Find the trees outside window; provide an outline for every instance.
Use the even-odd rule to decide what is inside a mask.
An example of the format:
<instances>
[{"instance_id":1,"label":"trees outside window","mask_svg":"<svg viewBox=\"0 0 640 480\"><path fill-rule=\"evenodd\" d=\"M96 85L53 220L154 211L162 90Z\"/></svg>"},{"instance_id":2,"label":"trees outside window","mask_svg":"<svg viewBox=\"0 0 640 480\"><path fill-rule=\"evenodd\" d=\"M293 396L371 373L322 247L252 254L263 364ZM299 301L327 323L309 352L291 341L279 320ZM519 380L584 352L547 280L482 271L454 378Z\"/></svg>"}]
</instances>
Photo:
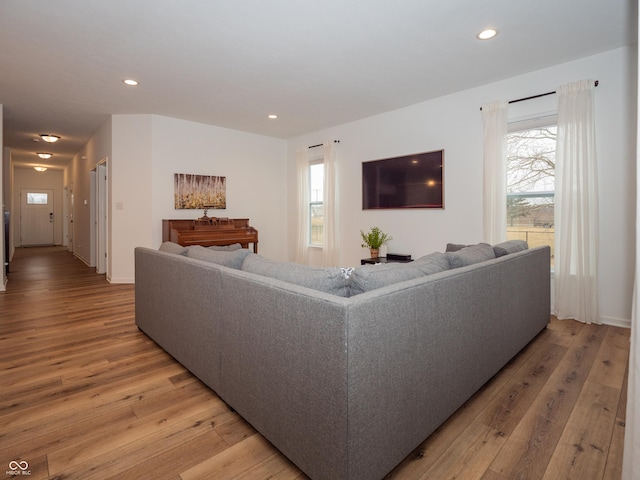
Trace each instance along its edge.
<instances>
[{"instance_id":1,"label":"trees outside window","mask_svg":"<svg viewBox=\"0 0 640 480\"><path fill-rule=\"evenodd\" d=\"M530 247L549 245L551 249L551 261L553 267L554 239L554 207L556 139L557 129L556 125L548 125L512 131L507 136L507 239L521 239L527 241Z\"/></svg>"}]
</instances>

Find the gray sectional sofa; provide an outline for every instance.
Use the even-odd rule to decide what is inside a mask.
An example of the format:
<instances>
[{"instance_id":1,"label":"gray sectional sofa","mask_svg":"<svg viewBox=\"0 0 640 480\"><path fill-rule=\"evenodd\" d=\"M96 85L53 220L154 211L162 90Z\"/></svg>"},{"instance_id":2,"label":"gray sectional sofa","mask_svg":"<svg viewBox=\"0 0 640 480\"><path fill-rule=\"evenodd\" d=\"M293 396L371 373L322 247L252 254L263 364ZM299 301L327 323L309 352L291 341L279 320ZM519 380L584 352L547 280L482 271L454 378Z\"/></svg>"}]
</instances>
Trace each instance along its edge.
<instances>
[{"instance_id":1,"label":"gray sectional sofa","mask_svg":"<svg viewBox=\"0 0 640 480\"><path fill-rule=\"evenodd\" d=\"M205 383L313 480L380 480L422 442L547 325L550 317L549 247L529 249L510 241L501 246L477 245L450 252L432 254L408 264L393 264L347 268L321 268L272 261L242 249L224 251L166 244L159 250L138 247L135 252L136 323L138 327Z\"/></svg>"}]
</instances>

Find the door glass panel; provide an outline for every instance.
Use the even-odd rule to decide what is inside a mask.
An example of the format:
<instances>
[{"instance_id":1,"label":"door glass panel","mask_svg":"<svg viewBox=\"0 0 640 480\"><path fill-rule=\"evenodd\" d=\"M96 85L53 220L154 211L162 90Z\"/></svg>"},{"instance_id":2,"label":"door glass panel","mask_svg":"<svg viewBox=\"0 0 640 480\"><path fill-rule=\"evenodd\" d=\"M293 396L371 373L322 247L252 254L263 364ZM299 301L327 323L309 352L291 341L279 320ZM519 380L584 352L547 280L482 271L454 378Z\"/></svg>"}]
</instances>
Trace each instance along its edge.
<instances>
[{"instance_id":1,"label":"door glass panel","mask_svg":"<svg viewBox=\"0 0 640 480\"><path fill-rule=\"evenodd\" d=\"M27 193L27 204L32 205L47 205L48 203L48 194L46 193Z\"/></svg>"}]
</instances>

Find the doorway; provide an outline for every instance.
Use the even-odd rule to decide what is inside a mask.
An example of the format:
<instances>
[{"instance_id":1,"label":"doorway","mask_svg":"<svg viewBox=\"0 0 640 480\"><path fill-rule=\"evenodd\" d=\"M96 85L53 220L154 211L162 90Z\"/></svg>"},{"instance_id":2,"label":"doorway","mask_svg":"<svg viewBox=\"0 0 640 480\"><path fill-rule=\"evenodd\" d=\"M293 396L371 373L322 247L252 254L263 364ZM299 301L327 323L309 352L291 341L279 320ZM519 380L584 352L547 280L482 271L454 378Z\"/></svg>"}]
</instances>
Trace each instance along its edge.
<instances>
[{"instance_id":1,"label":"doorway","mask_svg":"<svg viewBox=\"0 0 640 480\"><path fill-rule=\"evenodd\" d=\"M21 193L20 238L20 245L25 246L54 245L54 219L53 190L49 189L36 189L22 188Z\"/></svg>"}]
</instances>

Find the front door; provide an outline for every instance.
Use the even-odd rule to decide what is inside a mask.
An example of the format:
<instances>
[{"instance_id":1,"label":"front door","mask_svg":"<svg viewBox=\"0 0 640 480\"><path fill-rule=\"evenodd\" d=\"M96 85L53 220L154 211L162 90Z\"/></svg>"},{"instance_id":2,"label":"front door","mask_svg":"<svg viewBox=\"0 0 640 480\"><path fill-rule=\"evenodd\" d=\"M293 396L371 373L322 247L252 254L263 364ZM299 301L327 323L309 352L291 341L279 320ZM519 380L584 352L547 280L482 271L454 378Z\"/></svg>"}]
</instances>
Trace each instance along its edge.
<instances>
[{"instance_id":1,"label":"front door","mask_svg":"<svg viewBox=\"0 0 640 480\"><path fill-rule=\"evenodd\" d=\"M50 245L54 245L54 227L53 190L41 189L21 189L21 216L20 223L21 229L20 233L22 246Z\"/></svg>"}]
</instances>

